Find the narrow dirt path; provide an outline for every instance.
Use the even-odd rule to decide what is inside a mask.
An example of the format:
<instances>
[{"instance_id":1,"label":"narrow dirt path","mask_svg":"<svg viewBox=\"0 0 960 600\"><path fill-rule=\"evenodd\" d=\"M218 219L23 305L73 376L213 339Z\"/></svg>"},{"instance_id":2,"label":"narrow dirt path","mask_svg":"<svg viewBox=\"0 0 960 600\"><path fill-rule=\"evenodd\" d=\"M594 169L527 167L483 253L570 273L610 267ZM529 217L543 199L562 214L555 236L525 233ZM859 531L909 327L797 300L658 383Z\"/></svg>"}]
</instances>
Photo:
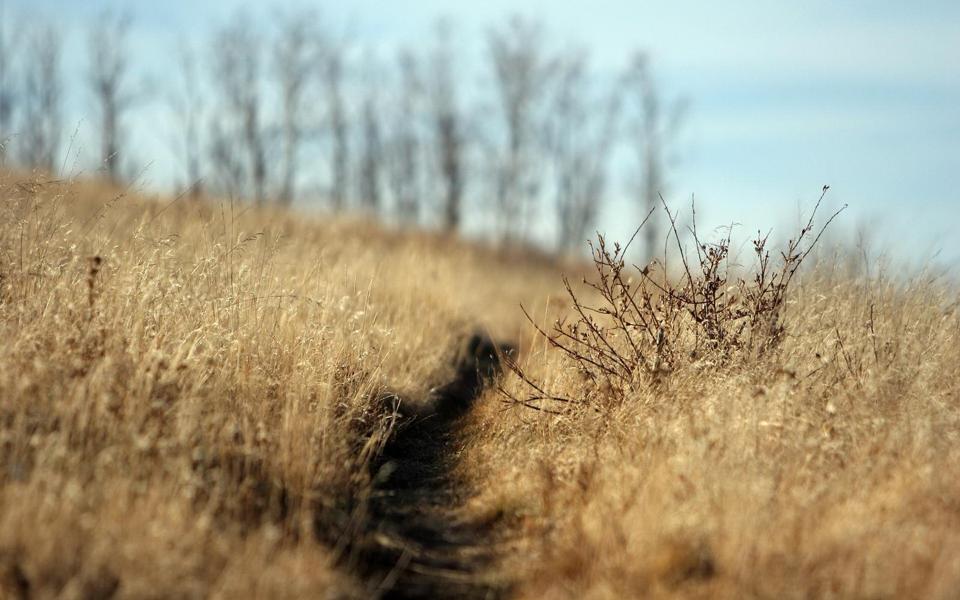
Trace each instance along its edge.
<instances>
[{"instance_id":1,"label":"narrow dirt path","mask_svg":"<svg viewBox=\"0 0 960 600\"><path fill-rule=\"evenodd\" d=\"M376 587L375 594L381 598L498 598L506 595L506 586L483 579L485 572L494 560L491 525L470 521L457 512L470 493L452 475L464 443L461 434L464 419L484 389L500 371L497 347L487 338L475 334L460 361L454 379L433 392L424 404L416 406L415 411L402 417L380 456L373 464L374 487L368 503L365 529L347 551L350 566ZM402 415L405 408L401 402L398 407Z\"/></svg>"}]
</instances>

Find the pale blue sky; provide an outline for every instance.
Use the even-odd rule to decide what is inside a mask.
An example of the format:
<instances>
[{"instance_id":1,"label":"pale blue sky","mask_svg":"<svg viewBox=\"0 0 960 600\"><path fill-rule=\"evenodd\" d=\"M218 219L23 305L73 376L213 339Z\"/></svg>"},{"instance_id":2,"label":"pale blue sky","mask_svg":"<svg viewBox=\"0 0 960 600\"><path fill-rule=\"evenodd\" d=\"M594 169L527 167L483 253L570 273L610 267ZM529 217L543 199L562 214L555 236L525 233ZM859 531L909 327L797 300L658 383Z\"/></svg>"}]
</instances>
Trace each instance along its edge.
<instances>
[{"instance_id":1,"label":"pale blue sky","mask_svg":"<svg viewBox=\"0 0 960 600\"><path fill-rule=\"evenodd\" d=\"M735 3L602 0L579 2L488 0L484 2L356 0L272 3L317 6L330 23L353 31L356 41L385 51L401 44L414 46L429 35L436 16L451 16L474 54L479 52L484 28L514 11L544 19L554 44L576 43L591 48L597 65L612 71L622 66L634 48L647 49L666 95L686 97L692 103L680 150L683 161L672 173L669 200L680 204L694 193L706 227L736 219L746 231L795 224L798 205L811 206L823 184L831 184L834 204L851 204L837 232L846 235L862 224L872 224L880 241L890 240L900 255L919 260L940 250L940 262L960 262L960 235L956 233L960 208L960 2L812 1L797 3L744 0ZM170 67L176 40L182 36L201 39L240 6L256 7L262 4L237 1L6 0L8 14L42 14L59 20L67 32L75 61L85 48L84 28L107 6L127 9L135 18L135 52L153 80ZM161 125L165 106L160 101L140 107L133 129L139 158L152 161L149 178L158 183L169 177L172 158ZM626 236L636 216L627 199L628 182L618 173L611 185L611 201L601 227L616 237ZM69 102L73 120L91 116L90 98L77 91ZM471 77L482 78L482 68L471 68ZM268 19L269 9L257 9Z\"/></svg>"}]
</instances>

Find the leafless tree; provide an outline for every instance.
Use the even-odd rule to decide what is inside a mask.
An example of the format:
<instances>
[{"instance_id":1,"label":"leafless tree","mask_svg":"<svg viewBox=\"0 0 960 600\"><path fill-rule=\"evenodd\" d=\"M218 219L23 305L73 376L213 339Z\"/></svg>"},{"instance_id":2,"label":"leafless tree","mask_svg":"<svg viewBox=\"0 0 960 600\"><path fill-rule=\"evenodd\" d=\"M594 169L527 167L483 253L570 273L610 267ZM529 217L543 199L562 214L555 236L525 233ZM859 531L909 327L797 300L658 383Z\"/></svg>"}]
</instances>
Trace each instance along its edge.
<instances>
[{"instance_id":1,"label":"leafless tree","mask_svg":"<svg viewBox=\"0 0 960 600\"><path fill-rule=\"evenodd\" d=\"M379 78L375 73L376 67L371 64L368 68L368 81L365 86L364 97L362 102L360 132L360 158L358 174L358 191L360 201L364 209L374 214L382 208L381 195L381 169L383 161L383 145L380 118L380 107L378 102L380 91L377 82Z\"/></svg>"},{"instance_id":2,"label":"leafless tree","mask_svg":"<svg viewBox=\"0 0 960 600\"><path fill-rule=\"evenodd\" d=\"M327 123L330 134L330 195L332 208L338 212L346 208L348 193L350 161L350 126L345 94L345 68L346 56L344 45L331 40L324 54L322 76L327 105Z\"/></svg>"},{"instance_id":3,"label":"leafless tree","mask_svg":"<svg viewBox=\"0 0 960 600\"><path fill-rule=\"evenodd\" d=\"M128 14L102 13L91 32L89 40L90 61L89 70L89 82L98 107L101 143L101 165L110 181L117 182L121 177L121 155L122 121L125 111L129 109L133 101L133 95L129 87L129 53L126 42L131 20Z\"/></svg>"},{"instance_id":4,"label":"leafless tree","mask_svg":"<svg viewBox=\"0 0 960 600\"><path fill-rule=\"evenodd\" d=\"M437 41L432 54L428 72L430 79L428 86L429 91L433 146L443 189L442 204L442 225L448 231L456 231L461 224L463 195L465 186L465 129L457 92L457 79L454 74L453 57L450 36L450 28L447 22L441 21L437 26Z\"/></svg>"},{"instance_id":5,"label":"leafless tree","mask_svg":"<svg viewBox=\"0 0 960 600\"><path fill-rule=\"evenodd\" d=\"M536 202L540 192L540 181L538 149L538 132L541 126L541 106L552 68L544 48L542 27L537 23L515 15L502 25L489 31L487 40L504 132L504 141L494 153L496 186L494 195L501 241L509 242L526 233L527 223L536 208Z\"/></svg>"},{"instance_id":6,"label":"leafless tree","mask_svg":"<svg viewBox=\"0 0 960 600\"><path fill-rule=\"evenodd\" d=\"M61 69L62 39L60 34L52 25L45 25L33 30L27 41L22 86L22 106L19 131L19 138L22 161L25 165L42 169L52 173L55 169L62 129L61 103L63 87Z\"/></svg>"},{"instance_id":7,"label":"leafless tree","mask_svg":"<svg viewBox=\"0 0 960 600\"><path fill-rule=\"evenodd\" d=\"M248 190L258 205L266 201L268 175L266 140L263 124L262 79L262 42L248 15L240 13L216 34L212 51L214 60L213 67L214 80L219 89L223 108L219 116L220 120L210 129L213 136L212 158L222 178L233 178L239 176L245 183L240 189ZM227 157L233 153L229 144L236 144L245 156L242 173L238 171L235 158Z\"/></svg>"},{"instance_id":8,"label":"leafless tree","mask_svg":"<svg viewBox=\"0 0 960 600\"><path fill-rule=\"evenodd\" d=\"M237 138L234 133L226 130L220 119L212 118L209 123L209 155L212 167L221 191L231 198L244 196L247 189L247 173L241 153L242 149L237 147Z\"/></svg>"},{"instance_id":9,"label":"leafless tree","mask_svg":"<svg viewBox=\"0 0 960 600\"><path fill-rule=\"evenodd\" d=\"M397 214L401 221L408 223L416 223L420 218L421 182L422 173L421 158L421 138L420 123L422 99L422 85L417 58L412 52L405 50L398 54L398 70L397 95L394 108L387 159L389 180Z\"/></svg>"},{"instance_id":10,"label":"leafless tree","mask_svg":"<svg viewBox=\"0 0 960 600\"><path fill-rule=\"evenodd\" d=\"M190 47L183 40L180 45L178 60L180 85L178 90L171 98L171 104L177 124L177 139L175 143L176 153L182 162L183 175L185 182L181 188L185 189L189 188L193 197L199 197L202 193L203 170L202 165L201 127L204 113L204 101L196 58Z\"/></svg>"},{"instance_id":11,"label":"leafless tree","mask_svg":"<svg viewBox=\"0 0 960 600\"><path fill-rule=\"evenodd\" d=\"M645 215L659 205L659 196L666 193L666 169L674 153L677 136L685 111L685 103L679 99L665 105L653 79L648 58L642 53L637 53L631 61L624 78L624 82L631 109L630 132L634 149L639 162L641 177L639 195L641 214ZM655 256L658 240L662 239L658 222L651 219L645 227L645 244L646 260Z\"/></svg>"},{"instance_id":12,"label":"leafless tree","mask_svg":"<svg viewBox=\"0 0 960 600\"><path fill-rule=\"evenodd\" d=\"M12 131L11 127L13 123L17 98L16 84L13 75L13 68L19 41L18 30L14 27L8 31L8 24L12 23L12 18L5 12L5 3L0 0L0 167L4 164L7 152L11 141Z\"/></svg>"},{"instance_id":13,"label":"leafless tree","mask_svg":"<svg viewBox=\"0 0 960 600\"><path fill-rule=\"evenodd\" d=\"M306 95L315 60L318 56L317 46L320 41L320 33L316 28L317 17L312 11L294 11L280 17L281 24L273 50L273 63L280 94L280 130L282 142L282 169L279 201L286 206L295 199L301 150L308 127L306 115Z\"/></svg>"},{"instance_id":14,"label":"leafless tree","mask_svg":"<svg viewBox=\"0 0 960 600\"><path fill-rule=\"evenodd\" d=\"M607 186L607 170L611 151L615 143L619 98L616 88L605 90L601 83L592 78L586 53L581 51L570 51L557 62L557 75L552 88L545 134L545 143L554 179L553 188L557 225L557 250L564 254L580 249L596 222Z\"/></svg>"}]
</instances>

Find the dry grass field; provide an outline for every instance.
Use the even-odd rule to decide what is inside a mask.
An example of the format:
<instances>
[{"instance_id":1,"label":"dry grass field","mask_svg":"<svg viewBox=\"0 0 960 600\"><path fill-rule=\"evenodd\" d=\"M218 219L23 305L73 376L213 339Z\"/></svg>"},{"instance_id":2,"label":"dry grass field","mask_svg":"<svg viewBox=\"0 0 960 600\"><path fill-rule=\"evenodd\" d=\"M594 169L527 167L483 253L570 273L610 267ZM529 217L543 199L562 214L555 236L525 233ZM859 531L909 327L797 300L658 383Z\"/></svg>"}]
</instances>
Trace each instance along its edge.
<instances>
[{"instance_id":1,"label":"dry grass field","mask_svg":"<svg viewBox=\"0 0 960 600\"><path fill-rule=\"evenodd\" d=\"M752 344L745 334L737 343L702 344L710 324L695 324L688 312L668 327L667 344L674 348L667 372L643 374L612 386L598 365L619 368L613 357L631 355L620 332L597 325L610 345L589 350L590 331L580 327L581 343L546 332L582 358L559 351L541 336L523 361L523 374L541 389L533 390L517 377L507 380L508 394L519 401L546 394L560 399L532 402L552 414L521 408L505 413L488 402L476 415L469 461L464 461L464 476L479 480L478 510L503 510L517 535L505 560L523 598L725 597L732 598L954 598L960 595L960 301L956 287L929 273L862 276L841 256L836 261L823 260L787 291L773 345ZM616 314L624 310L622 301L593 304ZM693 277L706 292L705 278L695 271ZM648 359L655 353L655 344L647 343ZM745 292L757 289L748 276Z\"/></svg>"},{"instance_id":2,"label":"dry grass field","mask_svg":"<svg viewBox=\"0 0 960 600\"><path fill-rule=\"evenodd\" d=\"M595 283L605 273L489 249L440 236L389 231L370 224L257 209L225 202L145 197L89 183L66 183L6 174L0 180L0 598L338 598L390 595L389 585L361 577L345 557L372 478L370 468L397 426L380 401L386 392L416 400L450 377L459 344L476 329L520 345L499 385L486 390L466 419L454 474L465 498L458 517L489 524L499 560L475 577L504 582L512 595L525 598L744 597L781 598L953 598L960 592L960 320L957 288L927 273L859 275L841 260L805 264L776 306L739 317L723 297L748 305L730 272L713 317L657 290L640 313L663 321L635 344L609 324L625 307L576 282L582 274ZM558 317L582 323L560 273L570 274L577 302L616 310L594 315L601 349L574 356L552 345L525 317L521 304L547 335ZM634 291L646 278L624 271L624 282Z\"/></svg>"},{"instance_id":3,"label":"dry grass field","mask_svg":"<svg viewBox=\"0 0 960 600\"><path fill-rule=\"evenodd\" d=\"M513 308L520 296L536 302L537 282L553 280L539 268L507 268L500 258L449 240L386 233L360 223L334 223L222 204L145 200L102 187L6 178L2 181L0 335L0 560L5 590L29 590L29 597L108 597L115 588L119 597L309 597L330 589L349 592L355 584L329 568L337 547L312 541L314 512L338 513L337 501L364 485L362 464L374 452L382 424L366 423L369 398L386 388L414 397L443 377L458 337L479 324L513 336L521 323Z\"/></svg>"}]
</instances>

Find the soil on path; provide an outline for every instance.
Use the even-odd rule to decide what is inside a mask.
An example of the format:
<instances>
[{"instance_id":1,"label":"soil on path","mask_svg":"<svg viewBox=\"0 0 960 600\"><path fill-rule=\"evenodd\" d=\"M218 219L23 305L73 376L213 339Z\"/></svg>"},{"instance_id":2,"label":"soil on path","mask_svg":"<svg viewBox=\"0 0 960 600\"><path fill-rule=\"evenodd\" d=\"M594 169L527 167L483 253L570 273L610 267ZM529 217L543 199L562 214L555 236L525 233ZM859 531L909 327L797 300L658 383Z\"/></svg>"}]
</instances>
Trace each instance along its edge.
<instances>
[{"instance_id":1,"label":"soil on path","mask_svg":"<svg viewBox=\"0 0 960 600\"><path fill-rule=\"evenodd\" d=\"M473 335L459 360L455 376L450 382L433 390L425 402L408 406L394 395L385 399L400 416L394 430L377 459L373 463L374 485L366 504L362 528L343 555L348 567L370 582L379 598L498 598L506 595L506 585L489 580L489 568L495 559L492 525L467 519L458 510L469 496L469 491L452 475L464 445L462 434L463 423L478 397L500 372L499 354L512 351L508 346L498 346L483 335Z\"/></svg>"}]
</instances>

